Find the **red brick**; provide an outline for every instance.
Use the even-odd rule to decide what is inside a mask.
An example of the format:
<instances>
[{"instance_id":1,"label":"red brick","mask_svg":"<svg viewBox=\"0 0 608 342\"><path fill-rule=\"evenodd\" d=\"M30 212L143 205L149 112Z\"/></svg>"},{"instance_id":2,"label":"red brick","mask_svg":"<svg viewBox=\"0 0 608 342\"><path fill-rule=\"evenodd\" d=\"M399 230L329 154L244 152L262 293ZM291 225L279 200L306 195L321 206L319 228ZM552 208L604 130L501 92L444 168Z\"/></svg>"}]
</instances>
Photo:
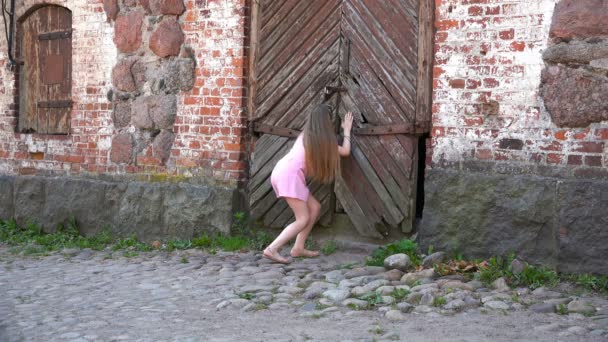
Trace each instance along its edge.
<instances>
[{"instance_id":1,"label":"red brick","mask_svg":"<svg viewBox=\"0 0 608 342\"><path fill-rule=\"evenodd\" d=\"M579 142L574 145L574 149L573 150L577 152L592 153L603 153L604 147L604 143L594 142Z\"/></svg>"},{"instance_id":2,"label":"red brick","mask_svg":"<svg viewBox=\"0 0 608 342\"><path fill-rule=\"evenodd\" d=\"M463 79L451 79L449 82L450 87L458 89L462 89L465 88L465 80Z\"/></svg>"},{"instance_id":3,"label":"red brick","mask_svg":"<svg viewBox=\"0 0 608 342\"><path fill-rule=\"evenodd\" d=\"M560 154L551 153L547 154L547 162L550 164L560 164L562 161L563 157L564 156Z\"/></svg>"},{"instance_id":4,"label":"red brick","mask_svg":"<svg viewBox=\"0 0 608 342\"><path fill-rule=\"evenodd\" d=\"M483 15L484 11L483 7L479 6L472 6L468 8L468 14L471 16L478 16Z\"/></svg>"},{"instance_id":5,"label":"red brick","mask_svg":"<svg viewBox=\"0 0 608 342\"><path fill-rule=\"evenodd\" d=\"M608 140L608 128L599 128L595 130L595 137L596 137L603 140Z\"/></svg>"},{"instance_id":6,"label":"red brick","mask_svg":"<svg viewBox=\"0 0 608 342\"><path fill-rule=\"evenodd\" d=\"M585 164L585 165L593 167L601 167L602 165L602 157L600 156L585 156L584 160Z\"/></svg>"},{"instance_id":7,"label":"red brick","mask_svg":"<svg viewBox=\"0 0 608 342\"><path fill-rule=\"evenodd\" d=\"M501 7L499 6L492 6L490 7L486 7L485 15L496 15L500 14Z\"/></svg>"},{"instance_id":8,"label":"red brick","mask_svg":"<svg viewBox=\"0 0 608 342\"><path fill-rule=\"evenodd\" d=\"M524 51L527 43L519 41L520 42L516 41L510 44L511 49L514 51Z\"/></svg>"},{"instance_id":9,"label":"red brick","mask_svg":"<svg viewBox=\"0 0 608 342\"><path fill-rule=\"evenodd\" d=\"M583 161L583 156L581 155L569 155L567 160L567 164L570 165L582 165Z\"/></svg>"},{"instance_id":10,"label":"red brick","mask_svg":"<svg viewBox=\"0 0 608 342\"><path fill-rule=\"evenodd\" d=\"M514 33L515 33L514 29L509 29L511 30L502 31L499 33L499 37L504 40L512 40L514 37Z\"/></svg>"}]
</instances>

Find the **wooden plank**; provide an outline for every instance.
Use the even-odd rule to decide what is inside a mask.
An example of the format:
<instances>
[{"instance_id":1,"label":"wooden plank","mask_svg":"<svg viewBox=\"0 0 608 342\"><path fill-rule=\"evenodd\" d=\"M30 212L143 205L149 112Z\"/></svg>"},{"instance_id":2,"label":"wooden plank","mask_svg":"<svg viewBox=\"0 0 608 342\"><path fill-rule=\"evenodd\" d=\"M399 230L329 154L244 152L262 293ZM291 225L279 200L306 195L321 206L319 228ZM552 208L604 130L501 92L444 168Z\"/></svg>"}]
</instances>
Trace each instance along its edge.
<instances>
[{"instance_id":1,"label":"wooden plank","mask_svg":"<svg viewBox=\"0 0 608 342\"><path fill-rule=\"evenodd\" d=\"M255 166L256 172L250 180L248 186L251 192L253 190L252 199L250 200L254 201L260 197L256 197L257 189L261 184L266 183L270 187L270 182L268 179L271 173L277 162L287 154L293 145L293 142L290 142L283 144L277 152L271 155L271 159L267 162L261 167Z\"/></svg>"},{"instance_id":2,"label":"wooden plank","mask_svg":"<svg viewBox=\"0 0 608 342\"><path fill-rule=\"evenodd\" d=\"M56 109L61 108L71 108L73 104L73 101L69 100L59 100L55 101L40 101L37 103L37 107L40 108L52 108Z\"/></svg>"},{"instance_id":3,"label":"wooden plank","mask_svg":"<svg viewBox=\"0 0 608 342\"><path fill-rule=\"evenodd\" d=\"M360 149L356 148L351 151L352 156L357 162L364 174L366 179L372 187L380 199L380 203L384 209L382 212L382 217L386 219L386 221L392 225L397 226L403 219L403 215L400 211L384 185L365 156Z\"/></svg>"},{"instance_id":4,"label":"wooden plank","mask_svg":"<svg viewBox=\"0 0 608 342\"><path fill-rule=\"evenodd\" d=\"M376 238L384 238L380 233L376 231L373 221L369 220L369 213L360 207L358 202L354 198L348 187L342 178L337 178L336 183L335 191L338 199L351 220L355 228L359 234L365 237Z\"/></svg>"},{"instance_id":5,"label":"wooden plank","mask_svg":"<svg viewBox=\"0 0 608 342\"><path fill-rule=\"evenodd\" d=\"M275 44L280 37L288 31L291 27L288 23L293 21L298 18L299 14L304 13L312 3L311 1L287 0L281 0L282 4L276 8L276 12L266 18L263 23L260 29L260 36L265 38L260 47L260 56L265 56L267 51Z\"/></svg>"},{"instance_id":6,"label":"wooden plank","mask_svg":"<svg viewBox=\"0 0 608 342\"><path fill-rule=\"evenodd\" d=\"M384 105L380 108L386 108L387 115L400 115L395 117L391 117L394 122L401 121L412 121L415 116L415 106L416 76L414 68L405 69L399 69L398 65L391 61L386 61L386 57L379 54L383 52L374 50L373 44L358 35L357 28L345 23L344 32L352 39L351 52L351 73L358 75L361 86L372 92L368 95L378 99L375 101ZM388 119L383 122L390 122Z\"/></svg>"},{"instance_id":7,"label":"wooden plank","mask_svg":"<svg viewBox=\"0 0 608 342\"><path fill-rule=\"evenodd\" d=\"M330 16L328 20L324 21L318 29L306 39L301 42L296 51L284 50L276 57L272 64L264 74L260 74L259 83L260 90L256 97L256 103L261 103L268 100L271 95L274 99L280 99L285 92L289 91L292 86L307 73L312 66L326 53L339 38L339 30L335 29L339 22L340 12L336 9Z\"/></svg>"},{"instance_id":8,"label":"wooden plank","mask_svg":"<svg viewBox=\"0 0 608 342\"><path fill-rule=\"evenodd\" d=\"M261 58L258 67L260 74L264 74L269 65L273 64L278 54L283 51L287 51L291 52L295 51L298 42L304 40L301 34L304 33L306 38L306 33L313 31L317 26L312 27L309 21L315 20L317 11L323 6L325 0L311 0L309 1L299 1L293 9L284 18L280 18L281 21L279 27L268 34L262 32L264 38L260 43L260 54ZM320 24L321 20L317 19L317 23Z\"/></svg>"},{"instance_id":9,"label":"wooden plank","mask_svg":"<svg viewBox=\"0 0 608 342\"><path fill-rule=\"evenodd\" d=\"M259 39L260 11L260 0L252 0L252 4L250 22L250 40L249 55L248 96L247 113L249 120L251 120L255 111L255 100L257 89L257 58L259 51Z\"/></svg>"},{"instance_id":10,"label":"wooden plank","mask_svg":"<svg viewBox=\"0 0 608 342\"><path fill-rule=\"evenodd\" d=\"M40 12L36 11L29 15L29 17L22 23L23 39L21 43L21 51L23 55L24 64L21 69L22 73L20 83L20 105L19 132L38 132L38 117L36 101L39 99L39 89L38 46L36 38L38 34L38 24L40 20Z\"/></svg>"},{"instance_id":11,"label":"wooden plank","mask_svg":"<svg viewBox=\"0 0 608 342\"><path fill-rule=\"evenodd\" d=\"M417 133L416 128L413 124L405 123L407 124L401 124L387 125L379 126L369 125L362 127L353 129L353 133L357 135L384 135L407 134L412 134Z\"/></svg>"},{"instance_id":12,"label":"wooden plank","mask_svg":"<svg viewBox=\"0 0 608 342\"><path fill-rule=\"evenodd\" d=\"M416 124L427 124L426 128L426 132L430 131L431 114L432 98L432 79L434 39L434 0L420 0L418 47L418 66L417 79L416 102Z\"/></svg>"},{"instance_id":13,"label":"wooden plank","mask_svg":"<svg viewBox=\"0 0 608 342\"><path fill-rule=\"evenodd\" d=\"M41 40L54 40L71 38L72 36L72 29L67 30L41 33L38 35L38 39Z\"/></svg>"},{"instance_id":14,"label":"wooden plank","mask_svg":"<svg viewBox=\"0 0 608 342\"><path fill-rule=\"evenodd\" d=\"M359 2L361 6L364 6L373 22L369 26L374 26L377 31L382 33L382 39L386 39L388 44L392 44L401 54L405 58L412 64L415 65L417 61L416 39L418 32L418 22L417 18L411 16L403 9L408 5L396 2L371 0L350 0L353 2Z\"/></svg>"},{"instance_id":15,"label":"wooden plank","mask_svg":"<svg viewBox=\"0 0 608 342\"><path fill-rule=\"evenodd\" d=\"M379 63L392 72L394 77L403 78L407 79L411 84L415 84L416 78L416 65L409 62L407 57L400 51L390 39L387 39L385 32L375 24L375 20L366 7L357 0L352 0L345 3L343 10L343 28L345 36L349 37L355 45L358 41L367 44L368 48ZM412 36L412 44L415 44L415 36ZM408 39L404 35L401 39ZM406 82L397 82L400 84Z\"/></svg>"},{"instance_id":16,"label":"wooden plank","mask_svg":"<svg viewBox=\"0 0 608 342\"><path fill-rule=\"evenodd\" d=\"M301 131L296 130L284 127L277 126L273 126L260 123L254 123L254 131L260 133L265 133L280 136L282 137L297 138L301 132Z\"/></svg>"},{"instance_id":17,"label":"wooden plank","mask_svg":"<svg viewBox=\"0 0 608 342\"><path fill-rule=\"evenodd\" d=\"M266 103L259 107L261 112L267 114L259 121L266 124L287 127L297 129L301 128L302 124L296 125L294 121L295 117L306 118L307 113L305 108L314 106L319 103L319 93L323 90L324 86L328 84L337 77L338 69L338 43L335 50L325 55L320 62L311 69L316 71L309 73L294 86L291 91L287 94L272 108L266 108Z\"/></svg>"},{"instance_id":18,"label":"wooden plank","mask_svg":"<svg viewBox=\"0 0 608 342\"><path fill-rule=\"evenodd\" d=\"M403 175L398 173L395 175L387 169L394 164L394 160L388 156L386 152L382 153L382 151L374 150L371 146L375 145L377 147L378 145L375 137L367 137L365 141L361 141L358 145L367 158L371 165L393 200L393 201L402 214L406 214L408 210L406 206L409 204L405 194L402 188L395 178ZM402 181L406 182L405 176L401 178Z\"/></svg>"}]
</instances>

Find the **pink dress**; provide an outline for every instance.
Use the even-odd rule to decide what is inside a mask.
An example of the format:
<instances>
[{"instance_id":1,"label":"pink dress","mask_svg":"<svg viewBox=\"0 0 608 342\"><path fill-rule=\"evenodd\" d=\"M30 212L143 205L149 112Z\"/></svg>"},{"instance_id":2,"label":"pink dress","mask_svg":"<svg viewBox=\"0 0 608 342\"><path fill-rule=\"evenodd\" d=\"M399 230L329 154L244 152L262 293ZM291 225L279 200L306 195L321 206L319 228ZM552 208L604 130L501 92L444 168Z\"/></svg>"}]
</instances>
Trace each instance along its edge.
<instances>
[{"instance_id":1,"label":"pink dress","mask_svg":"<svg viewBox=\"0 0 608 342\"><path fill-rule=\"evenodd\" d=\"M273 170L271 176L271 183L278 198L284 197L295 198L306 202L308 200L309 190L306 184L305 151L303 141L303 135L299 135L292 148L276 165Z\"/></svg>"}]
</instances>

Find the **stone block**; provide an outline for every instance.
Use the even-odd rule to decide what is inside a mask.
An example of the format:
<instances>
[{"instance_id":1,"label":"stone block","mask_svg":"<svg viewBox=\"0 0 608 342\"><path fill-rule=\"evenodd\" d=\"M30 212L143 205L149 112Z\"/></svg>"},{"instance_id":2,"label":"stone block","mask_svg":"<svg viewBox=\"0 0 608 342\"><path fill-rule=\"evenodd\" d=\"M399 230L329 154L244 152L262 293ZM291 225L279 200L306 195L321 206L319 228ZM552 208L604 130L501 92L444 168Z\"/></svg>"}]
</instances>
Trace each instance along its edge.
<instances>
[{"instance_id":1,"label":"stone block","mask_svg":"<svg viewBox=\"0 0 608 342\"><path fill-rule=\"evenodd\" d=\"M608 16L608 2L605 0L587 0L583 1L577 0L561 0L556 6L554 13L550 30L550 36L555 38L568 40L574 38L579 38L608 36L608 25L606 24Z\"/></svg>"},{"instance_id":2,"label":"stone block","mask_svg":"<svg viewBox=\"0 0 608 342\"><path fill-rule=\"evenodd\" d=\"M546 62L568 64L589 64L591 61L608 57L608 39L590 42L586 41L572 41L568 43L560 43L547 48L543 53L543 58Z\"/></svg>"},{"instance_id":3,"label":"stone block","mask_svg":"<svg viewBox=\"0 0 608 342\"><path fill-rule=\"evenodd\" d=\"M430 245L439 250L456 250L469 257L487 257L493 255L505 255L511 252L516 252L526 260L548 264L555 264L557 249L555 226L555 180L526 176L511 176L463 172L441 169L428 170L425 185L425 203L423 217L419 233L419 238L424 250Z\"/></svg>"},{"instance_id":4,"label":"stone block","mask_svg":"<svg viewBox=\"0 0 608 342\"><path fill-rule=\"evenodd\" d=\"M125 14L121 14L117 16L115 25L114 42L121 53L130 53L139 49L142 42L142 28L144 13L141 9L135 11L131 11Z\"/></svg>"},{"instance_id":5,"label":"stone block","mask_svg":"<svg viewBox=\"0 0 608 342\"><path fill-rule=\"evenodd\" d=\"M131 163L133 159L133 140L132 136L128 133L120 133L115 136L112 141L110 157L111 161L115 163Z\"/></svg>"},{"instance_id":6,"label":"stone block","mask_svg":"<svg viewBox=\"0 0 608 342\"><path fill-rule=\"evenodd\" d=\"M10 219L14 217L14 212L13 197L14 193L13 189L13 185L15 178L11 176L0 176L0 220L6 220Z\"/></svg>"},{"instance_id":7,"label":"stone block","mask_svg":"<svg viewBox=\"0 0 608 342\"><path fill-rule=\"evenodd\" d=\"M136 84L131 70L136 61L137 63L137 58L132 57L122 59L117 63L113 69L112 74L112 83L116 89L120 91L127 92L133 92L137 90L137 86Z\"/></svg>"},{"instance_id":8,"label":"stone block","mask_svg":"<svg viewBox=\"0 0 608 342\"><path fill-rule=\"evenodd\" d=\"M31 176L23 176L21 177L16 177L13 188L14 195L14 217L18 225L25 226L29 221L41 224L45 221L43 210L45 202L45 183L44 178Z\"/></svg>"},{"instance_id":9,"label":"stone block","mask_svg":"<svg viewBox=\"0 0 608 342\"><path fill-rule=\"evenodd\" d=\"M118 0L103 0L103 7L106 14L107 18L108 21L112 21L116 20L118 14L120 9L119 10Z\"/></svg>"},{"instance_id":10,"label":"stone block","mask_svg":"<svg viewBox=\"0 0 608 342\"><path fill-rule=\"evenodd\" d=\"M153 15L176 15L178 16L184 13L185 9L183 0L149 0L149 6Z\"/></svg>"},{"instance_id":11,"label":"stone block","mask_svg":"<svg viewBox=\"0 0 608 342\"><path fill-rule=\"evenodd\" d=\"M170 156L171 148L174 141L175 135L172 131L168 130L162 130L154 139L152 144L152 148L153 156L161 160L164 164Z\"/></svg>"},{"instance_id":12,"label":"stone block","mask_svg":"<svg viewBox=\"0 0 608 342\"><path fill-rule=\"evenodd\" d=\"M608 213L608 182L602 181L571 180L562 182L558 185L557 205L558 211L558 227L559 259L560 271L581 273L588 272L603 274L608 274Z\"/></svg>"},{"instance_id":13,"label":"stone block","mask_svg":"<svg viewBox=\"0 0 608 342\"><path fill-rule=\"evenodd\" d=\"M114 126L117 128L122 128L128 126L131 120L131 103L122 101L114 104L113 118Z\"/></svg>"},{"instance_id":14,"label":"stone block","mask_svg":"<svg viewBox=\"0 0 608 342\"><path fill-rule=\"evenodd\" d=\"M541 80L541 95L544 100L547 109L551 115L554 123L560 127L585 127L592 123L608 120L608 99L605 95L608 91L608 77L597 75L586 70L569 68L562 66L552 66L543 70Z\"/></svg>"},{"instance_id":15,"label":"stone block","mask_svg":"<svg viewBox=\"0 0 608 342\"><path fill-rule=\"evenodd\" d=\"M176 94L180 91L190 91L194 85L195 79L195 63L193 59L189 58L177 58L167 63L163 70L164 85L167 92Z\"/></svg>"},{"instance_id":16,"label":"stone block","mask_svg":"<svg viewBox=\"0 0 608 342\"><path fill-rule=\"evenodd\" d=\"M181 46L184 41L184 35L179 24L175 18L171 17L166 17L158 26L151 36L149 46L154 53L160 57L179 56Z\"/></svg>"}]
</instances>

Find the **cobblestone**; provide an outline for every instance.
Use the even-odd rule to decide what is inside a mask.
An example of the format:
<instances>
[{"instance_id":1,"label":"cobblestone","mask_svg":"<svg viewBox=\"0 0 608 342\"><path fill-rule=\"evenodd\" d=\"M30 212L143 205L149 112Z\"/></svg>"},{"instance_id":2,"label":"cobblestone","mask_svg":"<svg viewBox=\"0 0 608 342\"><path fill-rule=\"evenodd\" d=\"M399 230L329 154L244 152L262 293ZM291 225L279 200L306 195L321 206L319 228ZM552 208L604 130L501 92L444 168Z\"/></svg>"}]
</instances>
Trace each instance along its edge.
<instances>
[{"instance_id":1,"label":"cobblestone","mask_svg":"<svg viewBox=\"0 0 608 342\"><path fill-rule=\"evenodd\" d=\"M37 259L9 254L7 248L0 246L0 341L240 341L257 340L312 341L369 340L382 336L368 330L369 325L379 325L393 337L415 341L463 339L469 341L485 341L490 334L496 342L523 339L533 331L539 341L569 341L574 336L590 341L605 341L608 328L608 320L601 316L589 317L579 314L534 313L528 304L512 303L511 296L518 295L534 304L553 298L551 304L571 301L566 294L544 289L530 293L517 288L502 293L470 286L455 280L435 280L409 289L411 274L402 281L388 281L379 267L357 267L345 272L339 265L363 260L363 255L343 252L327 257L297 261L290 265L273 264L261 258L258 253L218 253L214 255L195 250L172 252L151 252L127 259L121 253L99 252L89 250L62 252ZM608 302L604 297L576 298L599 313L608 311ZM396 288L411 292L407 298L390 296ZM482 295L484 304L499 311L480 307ZM441 296L444 303L433 301Z\"/></svg>"}]
</instances>

